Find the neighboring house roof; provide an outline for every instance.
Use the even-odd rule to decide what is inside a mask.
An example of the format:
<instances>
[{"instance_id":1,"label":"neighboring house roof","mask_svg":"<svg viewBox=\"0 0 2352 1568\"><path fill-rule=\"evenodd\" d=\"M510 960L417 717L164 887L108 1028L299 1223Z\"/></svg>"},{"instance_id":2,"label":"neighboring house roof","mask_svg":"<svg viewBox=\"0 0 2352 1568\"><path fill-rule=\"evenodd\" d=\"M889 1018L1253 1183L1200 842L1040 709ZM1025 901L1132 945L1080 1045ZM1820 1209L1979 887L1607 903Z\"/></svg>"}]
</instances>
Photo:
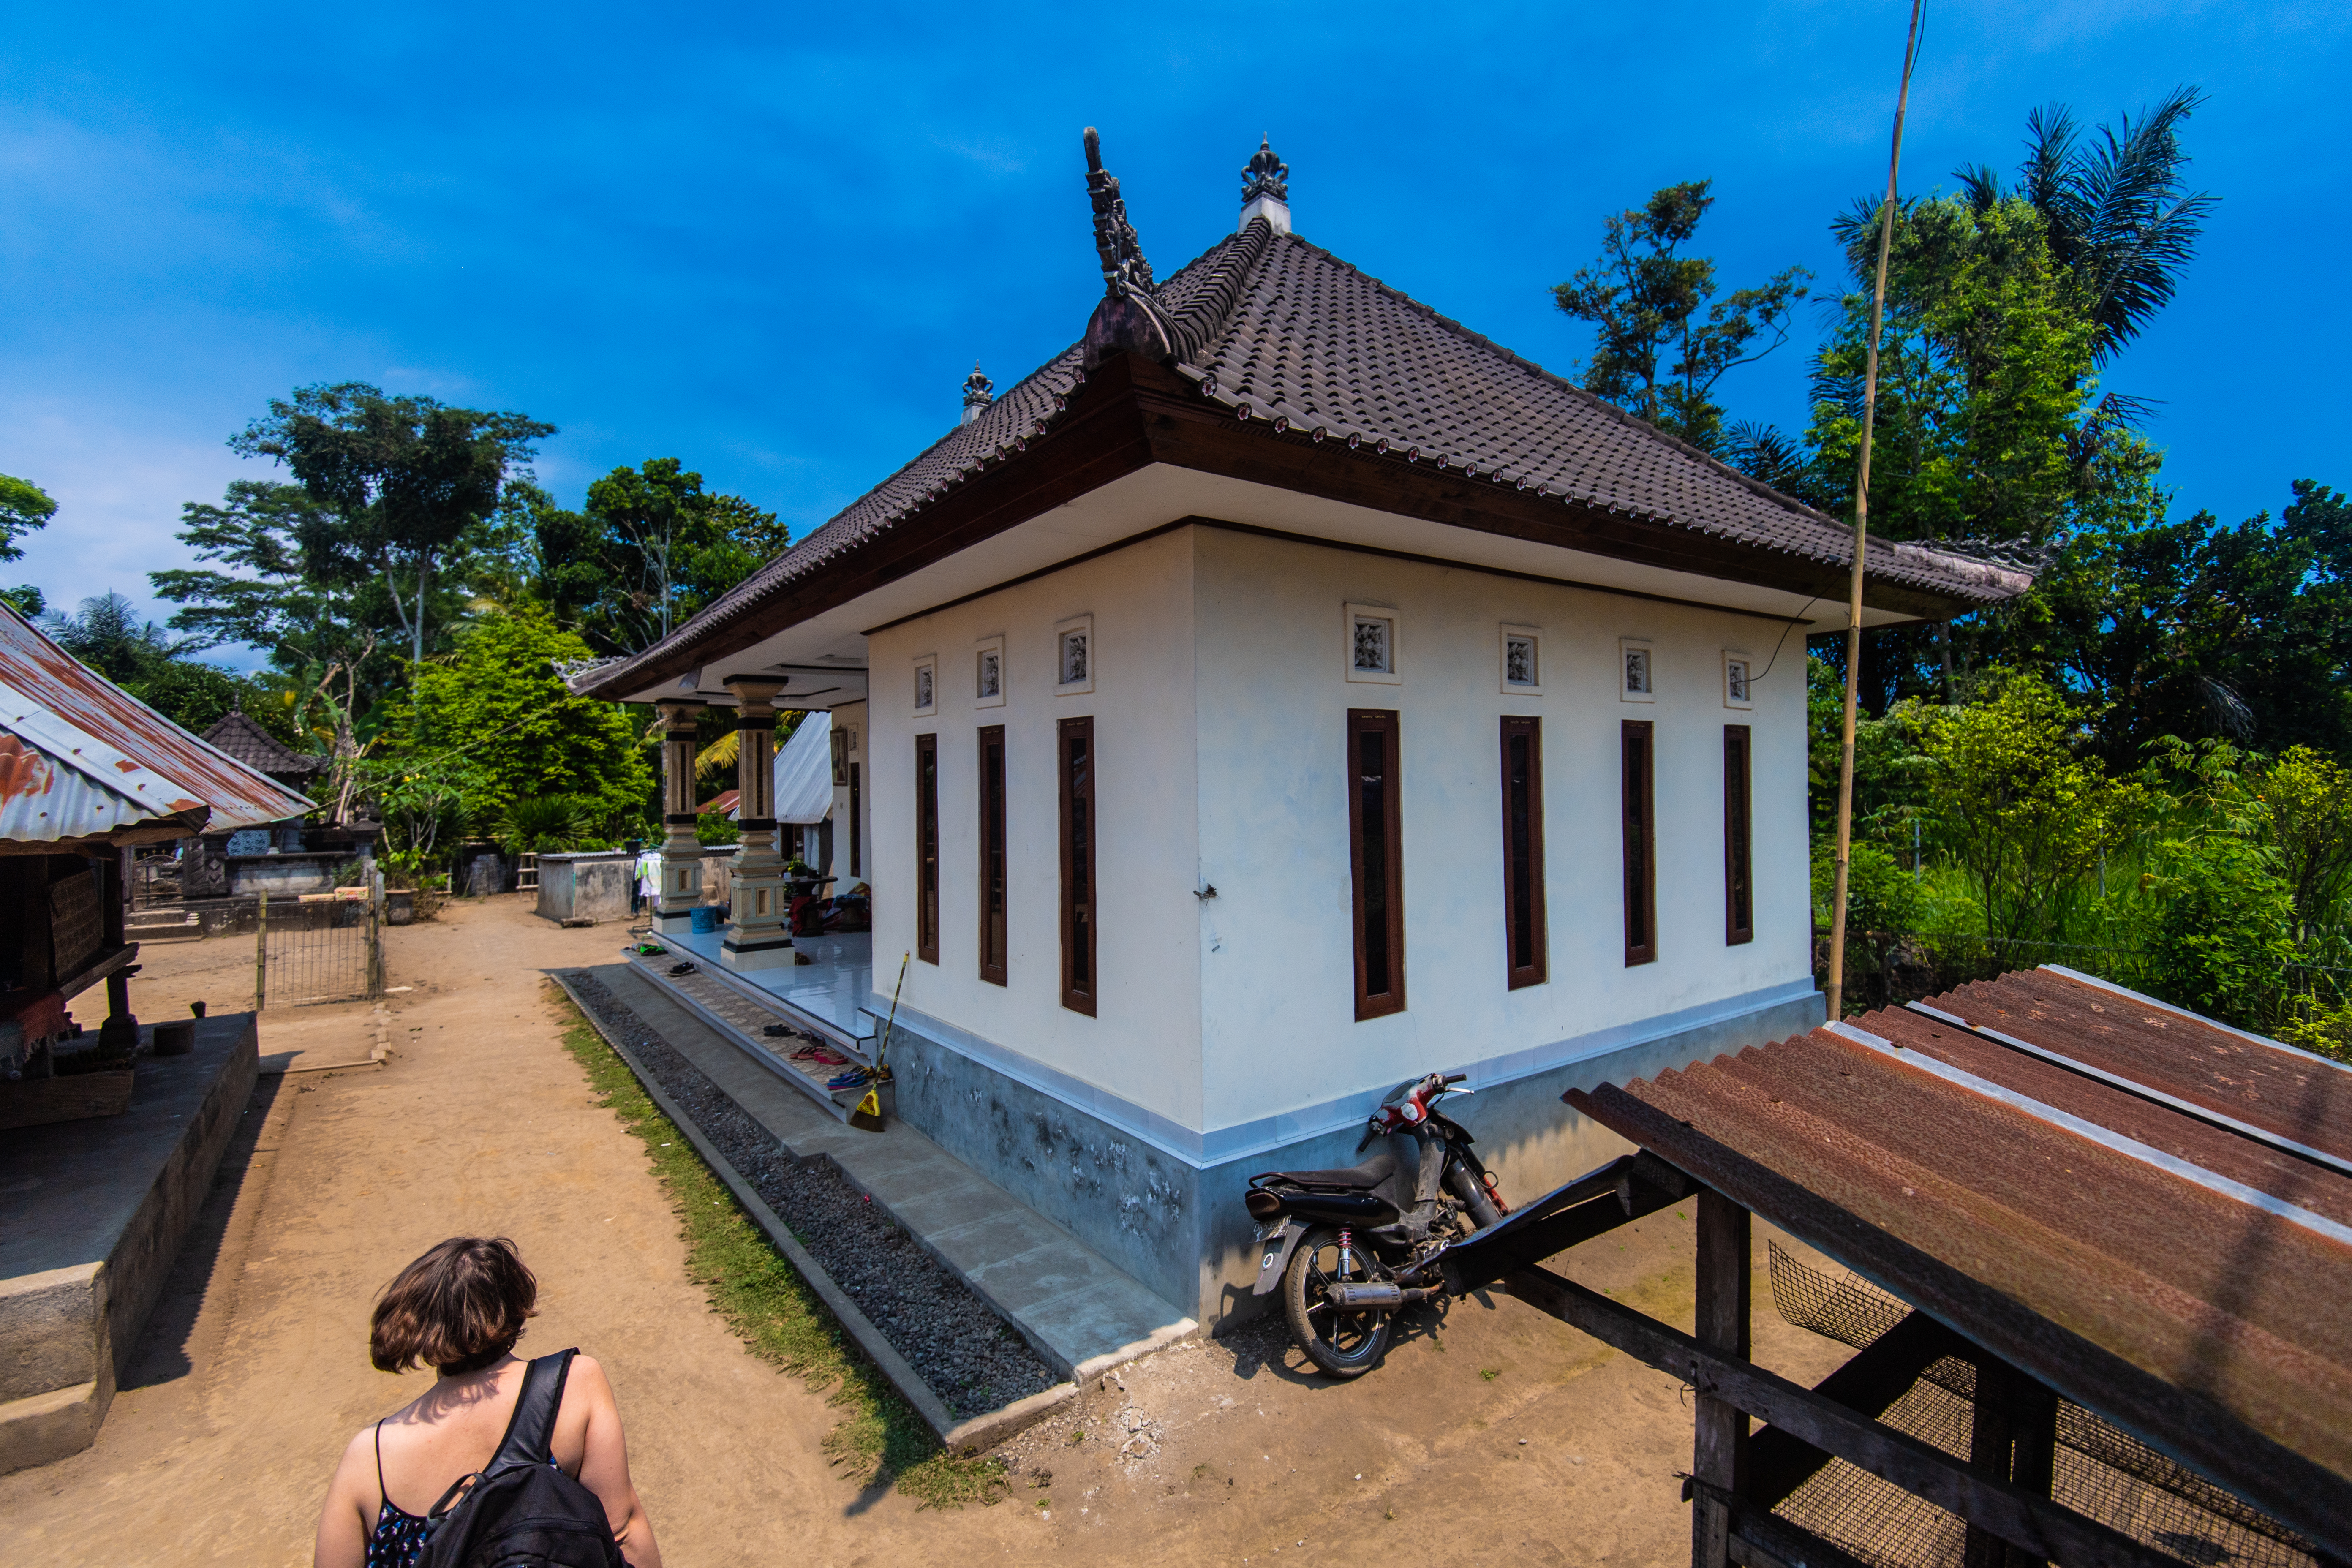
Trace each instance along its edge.
<instances>
[{"instance_id":1,"label":"neighboring house roof","mask_svg":"<svg viewBox=\"0 0 2352 1568\"><path fill-rule=\"evenodd\" d=\"M201 739L254 770L283 779L314 776L327 770L327 758L296 752L267 732L257 722L239 710L225 716L206 730Z\"/></svg>"},{"instance_id":2,"label":"neighboring house roof","mask_svg":"<svg viewBox=\"0 0 2352 1568\"><path fill-rule=\"evenodd\" d=\"M721 813L732 816L740 796L740 790L730 789L701 804L698 808L698 815Z\"/></svg>"},{"instance_id":3,"label":"neighboring house roof","mask_svg":"<svg viewBox=\"0 0 2352 1568\"><path fill-rule=\"evenodd\" d=\"M312 810L314 804L165 719L71 657L14 611L0 606L0 852L54 853L184 837L204 829L226 830L280 821Z\"/></svg>"},{"instance_id":4,"label":"neighboring house roof","mask_svg":"<svg viewBox=\"0 0 2352 1568\"><path fill-rule=\"evenodd\" d=\"M833 715L824 710L807 712L773 759L773 797L776 820L782 823L805 825L822 822L831 812L834 795L831 742Z\"/></svg>"},{"instance_id":5,"label":"neighboring house roof","mask_svg":"<svg viewBox=\"0 0 2352 1568\"><path fill-rule=\"evenodd\" d=\"M1674 1071L1565 1095L1568 1104L1832 1257L2027 1373L2342 1554L2352 1552L2352 1070L2063 968L2048 965Z\"/></svg>"},{"instance_id":6,"label":"neighboring house roof","mask_svg":"<svg viewBox=\"0 0 2352 1568\"><path fill-rule=\"evenodd\" d=\"M1260 442L1317 447L1359 471L1330 493L1381 507L1379 490L1439 476L1481 487L1466 505L1494 507L1487 495L1563 509L1543 525L1579 533L1579 546L1720 577L1740 577L1840 596L1853 546L1850 526L1775 491L1399 292L1316 246L1255 218L1156 288L1149 304L1165 324L1157 354L1198 411L1243 426ZM990 469L1039 466L1087 395L1088 363L1104 366L1103 310L1128 305L1114 295L1098 309L1089 340L1066 348L835 516L646 651L576 673L577 689L608 696L634 690L776 629L798 615L758 614L857 557ZM2031 574L1926 546L1873 540L1868 563L1869 601L1916 614L1960 614L2022 593ZM1148 447L1141 462L1189 460ZM1328 468L1298 488L1339 483Z\"/></svg>"}]
</instances>

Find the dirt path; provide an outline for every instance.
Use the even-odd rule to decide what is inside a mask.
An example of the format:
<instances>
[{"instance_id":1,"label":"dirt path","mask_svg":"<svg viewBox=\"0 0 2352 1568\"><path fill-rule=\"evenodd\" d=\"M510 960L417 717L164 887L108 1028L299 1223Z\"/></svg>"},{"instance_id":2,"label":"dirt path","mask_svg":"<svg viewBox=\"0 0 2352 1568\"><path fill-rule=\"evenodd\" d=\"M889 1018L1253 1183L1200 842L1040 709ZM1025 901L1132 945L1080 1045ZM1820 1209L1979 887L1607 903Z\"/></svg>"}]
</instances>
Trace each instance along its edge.
<instances>
[{"instance_id":1,"label":"dirt path","mask_svg":"<svg viewBox=\"0 0 2352 1568\"><path fill-rule=\"evenodd\" d=\"M677 1221L638 1145L599 1107L562 1045L543 969L606 961L620 942L618 927L562 931L511 898L449 909L438 921L387 932L390 1022L393 1054L382 1068L266 1078L95 1448L63 1462L0 1479L0 1560L12 1563L305 1563L326 1476L350 1433L415 1395L429 1373L392 1379L365 1363L366 1319L375 1291L400 1265L445 1235L511 1235L541 1279L542 1308L525 1349L583 1345L604 1360L618 1391L641 1489L672 1563L884 1564L959 1552L1021 1563L1090 1549L1153 1563L1326 1561L1376 1547L1477 1563L1667 1563L1687 1556L1687 1521L1673 1473L1688 1465L1688 1413L1675 1384L1514 1302L1463 1302L1401 1343L1380 1372L1343 1387L1303 1376L1277 1334L1254 1331L1150 1357L1012 1447L1013 1495L994 1507L929 1512L900 1493L861 1491L822 1455L838 1414L793 1378L751 1358L687 1279ZM1575 1277L1688 1321L1690 1226L1669 1212L1577 1258ZM155 948L133 989L142 1016L168 1017L202 994L220 1012L250 1004L250 942ZM364 1058L374 1026L367 1006L265 1014L261 1050L329 1061ZM1779 1324L1759 1278L1759 1356L1810 1382L1843 1353Z\"/></svg>"}]
</instances>

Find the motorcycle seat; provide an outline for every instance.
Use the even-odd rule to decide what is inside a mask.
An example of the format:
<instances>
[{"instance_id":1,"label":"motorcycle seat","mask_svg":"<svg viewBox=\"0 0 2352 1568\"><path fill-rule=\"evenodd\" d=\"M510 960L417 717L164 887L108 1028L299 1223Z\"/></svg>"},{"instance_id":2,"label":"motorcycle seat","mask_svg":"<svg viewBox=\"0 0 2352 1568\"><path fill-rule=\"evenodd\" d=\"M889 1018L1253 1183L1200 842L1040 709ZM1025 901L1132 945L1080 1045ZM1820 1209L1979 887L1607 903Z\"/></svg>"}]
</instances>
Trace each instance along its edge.
<instances>
[{"instance_id":1,"label":"motorcycle seat","mask_svg":"<svg viewBox=\"0 0 2352 1568\"><path fill-rule=\"evenodd\" d=\"M1384 1152L1353 1168L1271 1173L1265 1179L1275 1179L1308 1188L1368 1191L1378 1187L1390 1180L1398 1171L1393 1153Z\"/></svg>"}]
</instances>

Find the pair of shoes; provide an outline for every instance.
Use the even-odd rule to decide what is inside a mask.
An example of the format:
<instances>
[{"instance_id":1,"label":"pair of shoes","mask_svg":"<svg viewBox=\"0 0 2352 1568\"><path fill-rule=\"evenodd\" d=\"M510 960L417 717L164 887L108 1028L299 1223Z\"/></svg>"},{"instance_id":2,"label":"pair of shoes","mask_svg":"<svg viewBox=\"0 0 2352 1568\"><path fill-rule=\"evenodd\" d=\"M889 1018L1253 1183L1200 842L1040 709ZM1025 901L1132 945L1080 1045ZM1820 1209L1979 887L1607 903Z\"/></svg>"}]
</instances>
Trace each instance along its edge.
<instances>
[{"instance_id":1,"label":"pair of shoes","mask_svg":"<svg viewBox=\"0 0 2352 1568\"><path fill-rule=\"evenodd\" d=\"M762 1034L769 1037L787 1037L794 1033L788 1026L781 1024L770 1024L763 1027Z\"/></svg>"},{"instance_id":2,"label":"pair of shoes","mask_svg":"<svg viewBox=\"0 0 2352 1568\"><path fill-rule=\"evenodd\" d=\"M812 1044L791 1053L791 1059L806 1061L827 1067L842 1067L849 1065L849 1058L821 1044Z\"/></svg>"},{"instance_id":3,"label":"pair of shoes","mask_svg":"<svg viewBox=\"0 0 2352 1568\"><path fill-rule=\"evenodd\" d=\"M668 949L656 942L646 942L638 944L635 950L639 956L658 956L667 955Z\"/></svg>"},{"instance_id":4,"label":"pair of shoes","mask_svg":"<svg viewBox=\"0 0 2352 1568\"><path fill-rule=\"evenodd\" d=\"M667 973L672 976L681 976L697 972L697 965L689 962L682 962L670 967Z\"/></svg>"},{"instance_id":5,"label":"pair of shoes","mask_svg":"<svg viewBox=\"0 0 2352 1568\"><path fill-rule=\"evenodd\" d=\"M868 1080L868 1075L865 1068L853 1068L829 1080L824 1087L830 1091L839 1091L865 1087Z\"/></svg>"}]
</instances>

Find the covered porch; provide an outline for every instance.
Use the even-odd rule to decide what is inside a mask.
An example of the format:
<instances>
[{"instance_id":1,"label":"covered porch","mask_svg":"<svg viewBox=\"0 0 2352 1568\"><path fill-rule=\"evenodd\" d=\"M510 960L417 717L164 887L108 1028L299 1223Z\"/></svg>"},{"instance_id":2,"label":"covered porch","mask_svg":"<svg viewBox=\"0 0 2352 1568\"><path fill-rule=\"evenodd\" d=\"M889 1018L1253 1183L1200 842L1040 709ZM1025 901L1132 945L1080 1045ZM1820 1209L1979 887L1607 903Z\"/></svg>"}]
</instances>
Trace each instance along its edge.
<instances>
[{"instance_id":1,"label":"covered porch","mask_svg":"<svg viewBox=\"0 0 2352 1568\"><path fill-rule=\"evenodd\" d=\"M869 931L793 937L793 949L810 961L787 966L738 971L722 963L723 931L698 933L690 931L663 933L660 940L680 958L699 963L735 987L782 1006L789 1020L801 1024L835 1046L869 1061L884 1022L874 1012L874 974Z\"/></svg>"}]
</instances>

